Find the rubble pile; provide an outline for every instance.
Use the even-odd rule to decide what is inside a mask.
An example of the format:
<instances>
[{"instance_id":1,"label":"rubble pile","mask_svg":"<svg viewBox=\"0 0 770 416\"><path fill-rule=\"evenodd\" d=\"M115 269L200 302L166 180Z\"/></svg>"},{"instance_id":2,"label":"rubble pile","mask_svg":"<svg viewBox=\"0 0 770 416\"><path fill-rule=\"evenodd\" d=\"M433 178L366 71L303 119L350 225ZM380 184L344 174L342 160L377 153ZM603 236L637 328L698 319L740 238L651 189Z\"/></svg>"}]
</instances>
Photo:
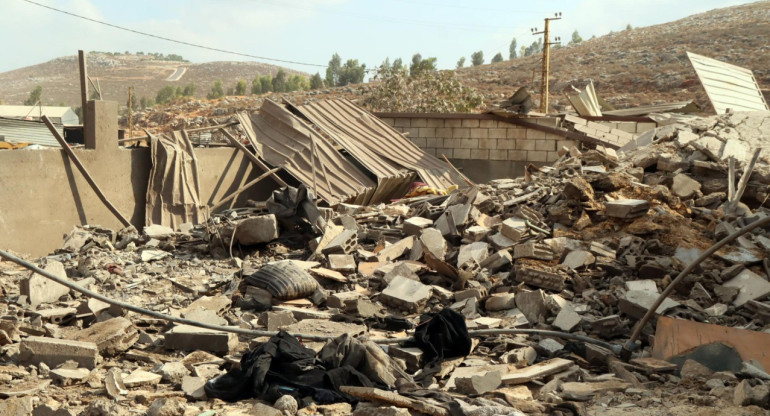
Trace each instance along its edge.
<instances>
[{"instance_id":1,"label":"rubble pile","mask_svg":"<svg viewBox=\"0 0 770 416\"><path fill-rule=\"evenodd\" d=\"M96 227L75 227L58 251L37 261L45 270L107 296L148 310L203 323L267 332L254 336L172 323L89 298L7 261L0 262L4 303L0 303L0 414L101 414L198 415L203 414L334 415L353 414L510 415L533 414L585 415L597 408L661 411L677 402L722 408L744 405L746 414L761 414L770 407L770 377L763 350L770 328L769 229L761 227L736 239L699 264L657 309L627 361L620 353L635 326L671 281L701 254L735 230L768 217L769 155L762 153L752 167L752 152L770 138L770 114L734 114L708 118L661 116L658 127L619 150L563 148L553 166L527 169L525 177L490 181L442 196L426 195L374 206L341 205L319 209L312 219L276 213L270 201L218 213L203 225L184 224L178 231L156 225L116 232ZM271 370L248 372L251 381L262 390L216 391L249 370L252 364ZM301 387L315 371L326 373L328 396ZM450 351L461 349L466 328L470 353L457 357ZM304 378L277 383L283 373L302 373ZM344 384L335 383L341 369L347 370ZM239 401L229 402L207 396L214 393ZM685 337L688 330L702 335Z\"/></svg>"}]
</instances>

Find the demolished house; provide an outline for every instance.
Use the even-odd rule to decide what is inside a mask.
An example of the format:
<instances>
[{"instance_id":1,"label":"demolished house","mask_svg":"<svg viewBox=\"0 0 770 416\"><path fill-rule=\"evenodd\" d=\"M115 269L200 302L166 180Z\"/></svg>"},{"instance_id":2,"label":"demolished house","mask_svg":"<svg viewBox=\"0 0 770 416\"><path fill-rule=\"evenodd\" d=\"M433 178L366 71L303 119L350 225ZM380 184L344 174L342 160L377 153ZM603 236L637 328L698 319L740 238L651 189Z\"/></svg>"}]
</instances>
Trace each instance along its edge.
<instances>
[{"instance_id":1,"label":"demolished house","mask_svg":"<svg viewBox=\"0 0 770 416\"><path fill-rule=\"evenodd\" d=\"M236 148L206 153L194 147L185 131L166 136L149 135L151 149L135 150L153 161L146 173L144 227L75 226L57 250L32 262L1 249L0 396L1 414L308 415L592 415L602 411L663 413L676 406L714 407L716 411L761 414L770 407L770 361L764 347L770 338L770 210L763 206L770 195L770 156L762 152L770 139L770 112L734 112L705 117L688 114L562 115L542 124L519 113L529 104L522 94L508 106L519 116L485 115L483 120L532 129L544 143L550 133L576 142L556 149L556 161L527 166L522 176L475 184L384 121L346 100L327 100L298 105L267 100L258 112L237 114L238 125L216 126ZM233 160L238 154L254 172L210 198L205 159L221 153ZM237 203L236 195L260 183L270 190L268 197ZM657 126L634 134L620 127L626 117ZM66 149L64 158L88 161L89 154ZM125 224L128 220L103 192L103 200ZM105 178L95 175L87 183L96 191ZM76 162L79 173L89 178L88 165Z\"/></svg>"}]
</instances>

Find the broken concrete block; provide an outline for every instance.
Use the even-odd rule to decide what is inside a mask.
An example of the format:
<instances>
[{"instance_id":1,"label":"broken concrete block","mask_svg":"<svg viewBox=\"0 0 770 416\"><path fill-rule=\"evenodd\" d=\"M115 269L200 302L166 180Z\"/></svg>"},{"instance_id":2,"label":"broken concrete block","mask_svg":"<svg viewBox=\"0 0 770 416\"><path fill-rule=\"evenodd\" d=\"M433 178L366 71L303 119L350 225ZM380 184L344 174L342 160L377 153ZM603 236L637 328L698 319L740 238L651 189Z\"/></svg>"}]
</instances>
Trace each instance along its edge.
<instances>
[{"instance_id":1,"label":"broken concrete block","mask_svg":"<svg viewBox=\"0 0 770 416\"><path fill-rule=\"evenodd\" d=\"M32 336L22 340L19 349L19 359L21 363L37 365L43 363L52 368L69 360L75 361L79 367L83 367L89 369L93 369L96 365L99 358L97 345L92 342L85 342Z\"/></svg>"},{"instance_id":2,"label":"broken concrete block","mask_svg":"<svg viewBox=\"0 0 770 416\"><path fill-rule=\"evenodd\" d=\"M398 276L392 280L381 294L380 298L382 302L411 311L417 312L423 308L431 296L431 287L421 283L421 282Z\"/></svg>"},{"instance_id":3,"label":"broken concrete block","mask_svg":"<svg viewBox=\"0 0 770 416\"><path fill-rule=\"evenodd\" d=\"M648 211L650 207L650 202L645 200L633 199L622 199L620 200L605 202L605 215L611 217L628 219L629 218L634 218L645 215Z\"/></svg>"},{"instance_id":4,"label":"broken concrete block","mask_svg":"<svg viewBox=\"0 0 770 416\"><path fill-rule=\"evenodd\" d=\"M633 290L626 292L625 297L618 300L618 306L619 310L631 317L637 319L641 319L656 301L658 294L645 291ZM656 314L662 314L672 308L680 305L679 303L667 297L656 310Z\"/></svg>"},{"instance_id":5,"label":"broken concrete block","mask_svg":"<svg viewBox=\"0 0 770 416\"><path fill-rule=\"evenodd\" d=\"M422 361L423 351L419 348L411 347L389 346L388 351L389 355L394 358L403 360L406 365L406 369L409 373L413 373L422 368Z\"/></svg>"},{"instance_id":6,"label":"broken concrete block","mask_svg":"<svg viewBox=\"0 0 770 416\"><path fill-rule=\"evenodd\" d=\"M592 241L588 250L595 255L601 257L606 257L610 259L616 259L616 251L610 247L595 241Z\"/></svg>"},{"instance_id":7,"label":"broken concrete block","mask_svg":"<svg viewBox=\"0 0 770 416\"><path fill-rule=\"evenodd\" d=\"M127 389L123 381L122 375L120 369L115 367L109 369L106 376L104 380L105 389L108 395L113 399L118 400L122 396L128 393Z\"/></svg>"},{"instance_id":8,"label":"broken concrete block","mask_svg":"<svg viewBox=\"0 0 770 416\"><path fill-rule=\"evenodd\" d=\"M344 229L322 249L322 253L326 255L333 254L349 254L353 252L358 245L357 234L355 230Z\"/></svg>"},{"instance_id":9,"label":"broken concrete block","mask_svg":"<svg viewBox=\"0 0 770 416\"><path fill-rule=\"evenodd\" d=\"M164 334L164 345L166 349L183 350L202 350L217 353L227 353L237 345L238 340L235 334L220 331L212 330L186 325L177 325Z\"/></svg>"},{"instance_id":10,"label":"broken concrete block","mask_svg":"<svg viewBox=\"0 0 770 416\"><path fill-rule=\"evenodd\" d=\"M462 266L472 259L479 264L488 257L489 244L485 242L475 242L470 244L464 245L460 248L457 259L457 266L458 268Z\"/></svg>"},{"instance_id":11,"label":"broken concrete block","mask_svg":"<svg viewBox=\"0 0 770 416\"><path fill-rule=\"evenodd\" d=\"M266 327L268 331L276 331L297 321L291 311L267 311L260 314L259 322Z\"/></svg>"},{"instance_id":12,"label":"broken concrete block","mask_svg":"<svg viewBox=\"0 0 770 416\"><path fill-rule=\"evenodd\" d=\"M135 370L127 376L123 378L123 382L125 386L129 388L141 386L149 386L156 385L161 382L162 377L160 374L152 373L147 371L141 370Z\"/></svg>"},{"instance_id":13,"label":"broken concrete block","mask_svg":"<svg viewBox=\"0 0 770 416\"><path fill-rule=\"evenodd\" d=\"M563 260L561 264L568 267L572 269L579 269L586 266L591 265L596 261L594 255L587 251L581 250L576 250L568 253L564 260Z\"/></svg>"},{"instance_id":14,"label":"broken concrete block","mask_svg":"<svg viewBox=\"0 0 770 416\"><path fill-rule=\"evenodd\" d=\"M175 233L173 229L169 227L163 225L157 224L153 224L148 226L144 226L143 231L145 235L151 238L158 239L163 239L168 238L174 235Z\"/></svg>"},{"instance_id":15,"label":"broken concrete block","mask_svg":"<svg viewBox=\"0 0 770 416\"><path fill-rule=\"evenodd\" d=\"M523 347L512 350L500 356L500 361L511 364L519 364L523 366L530 365L534 363L537 357L536 349L530 346L526 346L528 347Z\"/></svg>"},{"instance_id":16,"label":"broken concrete block","mask_svg":"<svg viewBox=\"0 0 770 416\"><path fill-rule=\"evenodd\" d=\"M553 251L550 246L544 243L528 242L514 246L513 259L528 258L548 261L553 260L555 256Z\"/></svg>"},{"instance_id":17,"label":"broken concrete block","mask_svg":"<svg viewBox=\"0 0 770 416\"><path fill-rule=\"evenodd\" d=\"M592 201L594 198L594 190L588 182L580 176L575 176L567 180L563 192L568 199L581 202Z\"/></svg>"},{"instance_id":18,"label":"broken concrete block","mask_svg":"<svg viewBox=\"0 0 770 416\"><path fill-rule=\"evenodd\" d=\"M473 375L469 377L459 377L455 379L455 387L457 391L463 394L478 395L494 390L500 386L502 382L501 372L497 371L488 371L482 374Z\"/></svg>"},{"instance_id":19,"label":"broken concrete block","mask_svg":"<svg viewBox=\"0 0 770 416\"><path fill-rule=\"evenodd\" d=\"M23 279L20 283L20 294L26 296L30 305L34 307L42 303L53 302L68 294L70 289L43 276L33 272L28 279ZM63 264L57 261L49 260L47 265L42 269L62 279L67 279L66 271Z\"/></svg>"},{"instance_id":20,"label":"broken concrete block","mask_svg":"<svg viewBox=\"0 0 770 416\"><path fill-rule=\"evenodd\" d=\"M64 386L73 385L84 381L90 375L90 370L83 368L75 368L73 369L65 368L56 369L50 370L50 377L58 384Z\"/></svg>"},{"instance_id":21,"label":"broken concrete block","mask_svg":"<svg viewBox=\"0 0 770 416\"><path fill-rule=\"evenodd\" d=\"M688 176L684 174L677 174L673 179L673 183L671 189L673 193L679 197L684 199L688 199L694 196L701 188L700 182L696 181Z\"/></svg>"},{"instance_id":22,"label":"broken concrete block","mask_svg":"<svg viewBox=\"0 0 770 416\"><path fill-rule=\"evenodd\" d=\"M745 269L732 279L724 283L722 286L728 288L739 288L738 294L732 304L736 306L741 306L751 300L756 300L761 298L770 294L770 282L750 270Z\"/></svg>"},{"instance_id":23,"label":"broken concrete block","mask_svg":"<svg viewBox=\"0 0 770 416\"><path fill-rule=\"evenodd\" d=\"M623 391L629 388L631 384L625 381L614 379L616 380L609 380L589 382L566 382L561 384L559 396L566 400L585 401L591 400L595 396L603 393L617 391Z\"/></svg>"},{"instance_id":24,"label":"broken concrete block","mask_svg":"<svg viewBox=\"0 0 770 416\"><path fill-rule=\"evenodd\" d=\"M414 244L415 238L411 236L409 236L393 244L387 246L381 250L377 254L377 259L382 262L388 262L396 259L402 256L407 250L411 250Z\"/></svg>"},{"instance_id":25,"label":"broken concrete block","mask_svg":"<svg viewBox=\"0 0 770 416\"><path fill-rule=\"evenodd\" d=\"M333 270L338 271L344 273L351 273L355 272L357 266L355 260L353 256L348 254L332 254L328 256L329 268Z\"/></svg>"},{"instance_id":26,"label":"broken concrete block","mask_svg":"<svg viewBox=\"0 0 770 416\"><path fill-rule=\"evenodd\" d=\"M493 312L505 310L512 309L516 307L515 299L515 295L512 293L502 293L490 296L485 302L485 309L489 312Z\"/></svg>"},{"instance_id":27,"label":"broken concrete block","mask_svg":"<svg viewBox=\"0 0 770 416\"><path fill-rule=\"evenodd\" d=\"M528 228L524 219L513 217L504 220L501 226L500 234L513 242L511 245L519 241L528 234ZM506 248L505 246L500 248Z\"/></svg>"},{"instance_id":28,"label":"broken concrete block","mask_svg":"<svg viewBox=\"0 0 770 416\"><path fill-rule=\"evenodd\" d=\"M479 263L479 267L486 269L491 273L494 273L503 268L512 264L512 256L508 250L499 250L486 258L486 259Z\"/></svg>"},{"instance_id":29,"label":"broken concrete block","mask_svg":"<svg viewBox=\"0 0 770 416\"><path fill-rule=\"evenodd\" d=\"M175 361L165 363L160 367L159 372L163 380L172 384L176 385L180 385L182 381L185 376L189 375L190 371L182 362Z\"/></svg>"},{"instance_id":30,"label":"broken concrete block","mask_svg":"<svg viewBox=\"0 0 770 416\"><path fill-rule=\"evenodd\" d=\"M410 236L419 236L422 230L432 226L433 225L433 221L429 219L421 217L410 217L412 218L405 219L403 223L403 231L405 235Z\"/></svg>"},{"instance_id":31,"label":"broken concrete block","mask_svg":"<svg viewBox=\"0 0 770 416\"><path fill-rule=\"evenodd\" d=\"M570 304L561 308L554 321L552 325L566 332L570 332L578 325L579 325L582 319L575 311Z\"/></svg>"},{"instance_id":32,"label":"broken concrete block","mask_svg":"<svg viewBox=\"0 0 770 416\"><path fill-rule=\"evenodd\" d=\"M503 235L502 233L498 232L488 237L488 241L492 244L495 250L500 250L507 249L513 246L516 242Z\"/></svg>"},{"instance_id":33,"label":"broken concrete block","mask_svg":"<svg viewBox=\"0 0 770 416\"><path fill-rule=\"evenodd\" d=\"M131 321L123 317L117 317L101 322L96 323L71 335L70 339L77 341L90 342L96 343L100 353L107 356L114 356L127 350L133 346L139 339L139 335L137 330L131 322Z\"/></svg>"},{"instance_id":34,"label":"broken concrete block","mask_svg":"<svg viewBox=\"0 0 770 416\"><path fill-rule=\"evenodd\" d=\"M702 364L696 361L691 359L687 359L682 366L679 376L684 380L699 380L704 381L710 377L714 372L710 369Z\"/></svg>"},{"instance_id":35,"label":"broken concrete block","mask_svg":"<svg viewBox=\"0 0 770 416\"><path fill-rule=\"evenodd\" d=\"M477 326L478 329L492 329L500 327L502 323L502 319L496 318L484 317L474 319L473 323Z\"/></svg>"},{"instance_id":36,"label":"broken concrete block","mask_svg":"<svg viewBox=\"0 0 770 416\"><path fill-rule=\"evenodd\" d=\"M487 227L477 225L466 228L463 234L463 238L471 242L476 242L481 241L487 238L487 236L491 233L491 229Z\"/></svg>"},{"instance_id":37,"label":"broken concrete block","mask_svg":"<svg viewBox=\"0 0 770 416\"><path fill-rule=\"evenodd\" d=\"M440 231L434 228L425 228L420 235L420 242L424 250L430 251L434 256L440 260L444 260L447 250L447 243Z\"/></svg>"},{"instance_id":38,"label":"broken concrete block","mask_svg":"<svg viewBox=\"0 0 770 416\"><path fill-rule=\"evenodd\" d=\"M527 319L530 322L534 324L544 321L548 313L545 294L542 290L537 290L517 293L515 299L516 306Z\"/></svg>"},{"instance_id":39,"label":"broken concrete block","mask_svg":"<svg viewBox=\"0 0 770 416\"><path fill-rule=\"evenodd\" d=\"M731 157L735 158L737 162L742 162L746 161L747 157L748 150L746 146L739 140L735 139L730 139L725 142L723 146L719 157L722 160L726 160Z\"/></svg>"},{"instance_id":40,"label":"broken concrete block","mask_svg":"<svg viewBox=\"0 0 770 416\"><path fill-rule=\"evenodd\" d=\"M396 277L399 276L410 279L416 281L420 281L419 277L406 262L399 263L389 271L384 274L383 279L384 282L389 283Z\"/></svg>"},{"instance_id":41,"label":"broken concrete block","mask_svg":"<svg viewBox=\"0 0 770 416\"><path fill-rule=\"evenodd\" d=\"M206 379L200 377L185 375L182 380L181 387L187 397L189 397L195 400L206 400L206 394L204 388L205 383L206 385Z\"/></svg>"},{"instance_id":42,"label":"broken concrete block","mask_svg":"<svg viewBox=\"0 0 770 416\"><path fill-rule=\"evenodd\" d=\"M558 269L545 266L540 266L536 269L530 265L517 265L512 273L515 273L516 280L534 286L551 290L560 291L564 289L565 283L567 277L566 273Z\"/></svg>"},{"instance_id":43,"label":"broken concrete block","mask_svg":"<svg viewBox=\"0 0 770 416\"><path fill-rule=\"evenodd\" d=\"M721 303L717 303L709 307L704 309L704 312L708 315L714 317L719 316L723 316L728 310L728 305Z\"/></svg>"},{"instance_id":44,"label":"broken concrete block","mask_svg":"<svg viewBox=\"0 0 770 416\"><path fill-rule=\"evenodd\" d=\"M643 280L627 281L625 283L626 289L629 291L644 291L652 293L659 293L657 286L654 280L642 279Z\"/></svg>"},{"instance_id":45,"label":"broken concrete block","mask_svg":"<svg viewBox=\"0 0 770 416\"><path fill-rule=\"evenodd\" d=\"M235 240L242 245L252 245L266 243L279 238L279 230L277 220L274 214L269 214L248 218L238 223L235 232Z\"/></svg>"}]
</instances>

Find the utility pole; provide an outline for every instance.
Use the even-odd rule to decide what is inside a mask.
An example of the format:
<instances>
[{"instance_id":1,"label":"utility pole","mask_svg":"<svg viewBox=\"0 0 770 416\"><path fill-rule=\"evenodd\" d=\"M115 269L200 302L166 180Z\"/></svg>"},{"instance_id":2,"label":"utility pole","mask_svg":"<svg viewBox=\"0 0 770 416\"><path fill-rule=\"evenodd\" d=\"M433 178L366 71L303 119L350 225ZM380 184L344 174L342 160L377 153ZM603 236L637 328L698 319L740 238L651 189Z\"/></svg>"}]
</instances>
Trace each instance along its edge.
<instances>
[{"instance_id":1,"label":"utility pole","mask_svg":"<svg viewBox=\"0 0 770 416\"><path fill-rule=\"evenodd\" d=\"M537 31L537 28L532 28L532 34L535 35L544 34L543 51L542 74L540 108L540 112L547 114L549 106L548 104L549 98L549 81L550 59L550 45L560 43L560 37L555 38L556 42L550 42L549 35L549 24L551 20L560 20L562 14L559 12L554 14L554 17L544 19L544 31Z\"/></svg>"},{"instance_id":2,"label":"utility pole","mask_svg":"<svg viewBox=\"0 0 770 416\"><path fill-rule=\"evenodd\" d=\"M132 112L133 102L133 87L129 86L128 89L128 107L129 137L130 139L133 135L133 116Z\"/></svg>"}]
</instances>

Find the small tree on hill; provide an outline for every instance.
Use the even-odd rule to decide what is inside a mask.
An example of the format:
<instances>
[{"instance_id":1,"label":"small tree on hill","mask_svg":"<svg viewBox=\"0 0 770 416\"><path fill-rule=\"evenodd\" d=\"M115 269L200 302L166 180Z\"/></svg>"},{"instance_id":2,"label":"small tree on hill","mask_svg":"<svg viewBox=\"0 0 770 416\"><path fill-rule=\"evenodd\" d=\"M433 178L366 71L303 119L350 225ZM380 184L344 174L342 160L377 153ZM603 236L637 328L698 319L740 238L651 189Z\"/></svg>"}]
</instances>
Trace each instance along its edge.
<instances>
[{"instance_id":1,"label":"small tree on hill","mask_svg":"<svg viewBox=\"0 0 770 416\"><path fill-rule=\"evenodd\" d=\"M509 46L509 59L516 59L517 57L517 42L515 38L513 38Z\"/></svg>"},{"instance_id":2,"label":"small tree on hill","mask_svg":"<svg viewBox=\"0 0 770 416\"><path fill-rule=\"evenodd\" d=\"M465 64L466 59L463 55L457 62L456 67L457 69L462 68L463 68Z\"/></svg>"},{"instance_id":3,"label":"small tree on hill","mask_svg":"<svg viewBox=\"0 0 770 416\"><path fill-rule=\"evenodd\" d=\"M175 97L175 89L171 86L166 86L157 92L155 101L159 104L166 104L171 102Z\"/></svg>"},{"instance_id":4,"label":"small tree on hill","mask_svg":"<svg viewBox=\"0 0 770 416\"><path fill-rule=\"evenodd\" d=\"M273 91L272 88L272 76L270 75L266 75L261 77L260 76L261 89L262 93L267 93Z\"/></svg>"},{"instance_id":5,"label":"small tree on hill","mask_svg":"<svg viewBox=\"0 0 770 416\"><path fill-rule=\"evenodd\" d=\"M572 33L572 37L570 42L568 43L573 44L578 44L582 42L583 40L581 36L579 34L577 30L576 30Z\"/></svg>"},{"instance_id":6,"label":"small tree on hill","mask_svg":"<svg viewBox=\"0 0 770 416\"><path fill-rule=\"evenodd\" d=\"M317 73L311 77L310 84L310 89L314 90L323 88L323 81L319 73Z\"/></svg>"},{"instance_id":7,"label":"small tree on hill","mask_svg":"<svg viewBox=\"0 0 770 416\"><path fill-rule=\"evenodd\" d=\"M222 81L221 79L217 79L213 84L210 91L207 95L208 100L209 99L217 99L223 97L225 94L223 86Z\"/></svg>"},{"instance_id":8,"label":"small tree on hill","mask_svg":"<svg viewBox=\"0 0 770 416\"><path fill-rule=\"evenodd\" d=\"M38 103L38 102L41 98L42 90L42 86L38 85L29 93L29 97L24 101L24 105L34 105Z\"/></svg>"},{"instance_id":9,"label":"small tree on hill","mask_svg":"<svg viewBox=\"0 0 770 416\"><path fill-rule=\"evenodd\" d=\"M258 95L262 93L262 86L259 77L255 77L252 82L251 89L251 93L255 95Z\"/></svg>"},{"instance_id":10,"label":"small tree on hill","mask_svg":"<svg viewBox=\"0 0 770 416\"><path fill-rule=\"evenodd\" d=\"M422 58L421 54L418 53L414 55L413 54L412 63L409 68L411 76L415 76L421 72L426 71L436 70L436 64L437 58L433 57L425 59Z\"/></svg>"},{"instance_id":11,"label":"small tree on hill","mask_svg":"<svg viewBox=\"0 0 770 416\"><path fill-rule=\"evenodd\" d=\"M279 69L275 76L272 80L272 90L275 92L286 92L286 74L283 69Z\"/></svg>"},{"instance_id":12,"label":"small tree on hill","mask_svg":"<svg viewBox=\"0 0 770 416\"><path fill-rule=\"evenodd\" d=\"M191 82L185 86L183 92L182 90L182 95L186 97L192 97L195 95L196 87L194 83Z\"/></svg>"},{"instance_id":13,"label":"small tree on hill","mask_svg":"<svg viewBox=\"0 0 770 416\"><path fill-rule=\"evenodd\" d=\"M326 85L331 87L338 86L339 84L340 73L342 64L341 58L339 54L335 53L330 60L326 70Z\"/></svg>"},{"instance_id":14,"label":"small tree on hill","mask_svg":"<svg viewBox=\"0 0 770 416\"><path fill-rule=\"evenodd\" d=\"M500 53L498 53L492 58L491 63L496 63L501 62L504 60L502 54Z\"/></svg>"},{"instance_id":15,"label":"small tree on hill","mask_svg":"<svg viewBox=\"0 0 770 416\"><path fill-rule=\"evenodd\" d=\"M235 89L235 95L242 96L246 94L247 85L245 80L244 79L240 79L237 83Z\"/></svg>"},{"instance_id":16,"label":"small tree on hill","mask_svg":"<svg viewBox=\"0 0 770 416\"><path fill-rule=\"evenodd\" d=\"M483 51L476 51L478 52L474 52L471 56L471 61L473 66L478 66L483 64L484 62L484 56Z\"/></svg>"},{"instance_id":17,"label":"small tree on hill","mask_svg":"<svg viewBox=\"0 0 770 416\"><path fill-rule=\"evenodd\" d=\"M363 82L365 74L365 64L359 64L357 59L348 59L340 71L338 82L338 86L344 86L350 84L355 84Z\"/></svg>"}]
</instances>

